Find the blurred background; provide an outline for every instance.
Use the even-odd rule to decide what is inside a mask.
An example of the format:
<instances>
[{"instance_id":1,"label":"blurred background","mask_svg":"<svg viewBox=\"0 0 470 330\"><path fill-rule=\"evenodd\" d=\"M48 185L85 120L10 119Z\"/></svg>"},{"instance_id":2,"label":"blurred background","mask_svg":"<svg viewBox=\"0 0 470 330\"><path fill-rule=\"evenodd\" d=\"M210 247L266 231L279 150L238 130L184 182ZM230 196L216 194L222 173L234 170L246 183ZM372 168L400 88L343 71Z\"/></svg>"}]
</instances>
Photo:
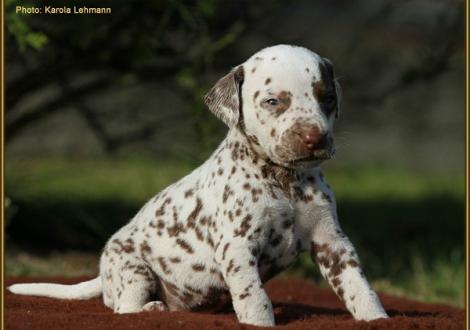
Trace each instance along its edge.
<instances>
[{"instance_id":1,"label":"blurred background","mask_svg":"<svg viewBox=\"0 0 470 330\"><path fill-rule=\"evenodd\" d=\"M424 301L464 306L464 249L465 89L464 1L421 0L247 1L239 0L81 1L80 5L113 7L111 15L20 15L15 13L16 4L41 6L41 1L6 0L7 33L6 38L6 275L96 275L99 253L107 238L135 214L147 199L200 164L223 138L227 130L203 105L202 96L219 77L263 47L281 43L302 45L333 61L343 89L342 113L336 125L338 158L322 166L338 198L338 210L343 228L357 248L368 277L377 290ZM284 276L303 276L326 285L306 253ZM47 4L57 6L76 4L70 0L55 0Z\"/></svg>"}]
</instances>

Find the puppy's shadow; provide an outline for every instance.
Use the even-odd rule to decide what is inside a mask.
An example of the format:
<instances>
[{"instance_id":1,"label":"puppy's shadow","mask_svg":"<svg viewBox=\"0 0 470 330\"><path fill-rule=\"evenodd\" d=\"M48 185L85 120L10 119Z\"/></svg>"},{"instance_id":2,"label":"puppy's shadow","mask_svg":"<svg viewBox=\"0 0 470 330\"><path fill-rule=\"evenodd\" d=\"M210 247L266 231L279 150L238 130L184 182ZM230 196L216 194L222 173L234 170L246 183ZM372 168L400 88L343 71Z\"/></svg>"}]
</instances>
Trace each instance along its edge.
<instances>
[{"instance_id":1,"label":"puppy's shadow","mask_svg":"<svg viewBox=\"0 0 470 330\"><path fill-rule=\"evenodd\" d=\"M332 308L318 307L297 303L275 302L274 301L273 306L276 312L276 319L278 324L282 325L287 324L291 322L304 319L313 316L346 316L351 315L345 310Z\"/></svg>"},{"instance_id":2,"label":"puppy's shadow","mask_svg":"<svg viewBox=\"0 0 470 330\"><path fill-rule=\"evenodd\" d=\"M348 317L352 318L351 314L347 311L343 309L319 307L297 303L275 302L274 301L273 306L276 312L276 319L278 324L283 325L314 316ZM387 313L391 318L396 317L408 317L412 318L421 317L435 317L440 314L436 312L412 311L400 311L388 308Z\"/></svg>"},{"instance_id":3,"label":"puppy's shadow","mask_svg":"<svg viewBox=\"0 0 470 330\"><path fill-rule=\"evenodd\" d=\"M439 313L437 312L433 312L413 311L400 311L392 309L387 309L387 314L391 317L398 317L402 316L407 317L434 317L439 315Z\"/></svg>"},{"instance_id":4,"label":"puppy's shadow","mask_svg":"<svg viewBox=\"0 0 470 330\"><path fill-rule=\"evenodd\" d=\"M273 306L275 313L276 323L279 325L286 325L293 322L303 320L315 316L337 317L353 320L352 316L346 309L335 308L317 307L300 303L278 302L273 302ZM408 317L412 318L425 317L435 317L440 314L437 312L411 311L401 311L393 309L387 309L386 311L390 318L399 317ZM236 314L231 306L227 306L222 310L218 312L222 314Z\"/></svg>"}]
</instances>

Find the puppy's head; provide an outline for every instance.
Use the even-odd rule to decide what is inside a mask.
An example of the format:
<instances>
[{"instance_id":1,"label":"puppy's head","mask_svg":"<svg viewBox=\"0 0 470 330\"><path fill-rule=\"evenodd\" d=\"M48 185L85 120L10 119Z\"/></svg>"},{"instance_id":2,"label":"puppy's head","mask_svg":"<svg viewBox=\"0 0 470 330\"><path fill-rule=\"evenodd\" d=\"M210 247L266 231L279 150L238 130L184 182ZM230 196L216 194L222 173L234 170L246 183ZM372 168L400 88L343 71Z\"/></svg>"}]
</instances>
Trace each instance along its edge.
<instances>
[{"instance_id":1,"label":"puppy's head","mask_svg":"<svg viewBox=\"0 0 470 330\"><path fill-rule=\"evenodd\" d=\"M209 109L213 112L231 128L241 129L252 143L257 152L279 165L289 167L308 167L315 166L334 155L333 124L339 113L339 106L341 91L334 75L333 67L330 61L304 48L286 45L278 45L261 50L218 81L204 98Z\"/></svg>"}]
</instances>

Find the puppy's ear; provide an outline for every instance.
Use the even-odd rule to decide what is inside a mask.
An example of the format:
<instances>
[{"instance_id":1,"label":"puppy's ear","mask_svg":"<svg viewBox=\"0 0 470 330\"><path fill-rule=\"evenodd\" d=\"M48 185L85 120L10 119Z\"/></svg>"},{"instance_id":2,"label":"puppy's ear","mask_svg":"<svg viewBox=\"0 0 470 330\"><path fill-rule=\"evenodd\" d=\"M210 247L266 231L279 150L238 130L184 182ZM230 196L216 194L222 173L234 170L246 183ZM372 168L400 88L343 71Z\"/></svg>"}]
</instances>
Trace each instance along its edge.
<instances>
[{"instance_id":1,"label":"puppy's ear","mask_svg":"<svg viewBox=\"0 0 470 330\"><path fill-rule=\"evenodd\" d=\"M342 98L342 90L340 85L334 74L334 70L332 62L328 59L326 58L322 58L324 64L326 68L329 78L333 81L336 95L336 109L335 118L339 118L341 100Z\"/></svg>"},{"instance_id":2,"label":"puppy's ear","mask_svg":"<svg viewBox=\"0 0 470 330\"><path fill-rule=\"evenodd\" d=\"M336 78L334 80L336 94L337 100L336 107L337 107L336 111L335 118L338 118L340 113L342 97L342 90L341 86Z\"/></svg>"},{"instance_id":3,"label":"puppy's ear","mask_svg":"<svg viewBox=\"0 0 470 330\"><path fill-rule=\"evenodd\" d=\"M204 97L204 101L211 111L230 128L234 126L238 123L242 104L241 88L244 78L244 70L242 64L233 69L226 75L219 80Z\"/></svg>"}]
</instances>

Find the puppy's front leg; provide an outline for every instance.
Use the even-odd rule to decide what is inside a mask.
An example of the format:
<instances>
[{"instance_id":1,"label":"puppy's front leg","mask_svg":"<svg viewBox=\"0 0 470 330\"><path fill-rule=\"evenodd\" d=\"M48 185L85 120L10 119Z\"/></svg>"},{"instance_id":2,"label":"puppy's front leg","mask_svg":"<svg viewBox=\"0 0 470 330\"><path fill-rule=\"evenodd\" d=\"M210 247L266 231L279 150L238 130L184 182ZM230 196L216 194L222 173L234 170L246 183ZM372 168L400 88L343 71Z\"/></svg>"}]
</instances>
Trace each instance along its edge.
<instances>
[{"instance_id":1,"label":"puppy's front leg","mask_svg":"<svg viewBox=\"0 0 470 330\"><path fill-rule=\"evenodd\" d=\"M260 326L274 326L275 322L271 303L264 289L258 272L257 261L251 252L249 246L242 240L235 240L228 242L221 242L216 252L216 260L220 267L226 283L229 287L232 299L234 309L240 322Z\"/></svg>"},{"instance_id":2,"label":"puppy's front leg","mask_svg":"<svg viewBox=\"0 0 470 330\"><path fill-rule=\"evenodd\" d=\"M344 301L347 308L356 320L371 320L388 317L381 304L376 294L370 286L364 275L360 265L359 259L353 246L350 241L342 231L339 225L333 216L325 216L325 212L320 220L319 220L312 233L311 252L311 257L318 265L322 274L339 297Z\"/></svg>"}]
</instances>

